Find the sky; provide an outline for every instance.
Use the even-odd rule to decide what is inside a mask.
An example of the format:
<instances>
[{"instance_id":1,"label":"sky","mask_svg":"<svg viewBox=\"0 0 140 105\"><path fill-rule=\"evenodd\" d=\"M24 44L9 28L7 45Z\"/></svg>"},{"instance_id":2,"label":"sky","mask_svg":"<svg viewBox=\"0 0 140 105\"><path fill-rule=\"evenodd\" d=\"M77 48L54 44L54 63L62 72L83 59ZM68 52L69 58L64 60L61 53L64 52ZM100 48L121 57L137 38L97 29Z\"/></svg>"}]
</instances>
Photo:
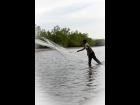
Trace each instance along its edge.
<instances>
[{"instance_id":1,"label":"sky","mask_svg":"<svg viewBox=\"0 0 140 105\"><path fill-rule=\"evenodd\" d=\"M79 32L88 33L89 37L96 39L103 38L105 38L105 0L35 0L35 24L41 26L41 28L48 30L50 30L55 26L57 25L61 27L61 28L65 27L69 28L73 31L78 30Z\"/></svg>"}]
</instances>

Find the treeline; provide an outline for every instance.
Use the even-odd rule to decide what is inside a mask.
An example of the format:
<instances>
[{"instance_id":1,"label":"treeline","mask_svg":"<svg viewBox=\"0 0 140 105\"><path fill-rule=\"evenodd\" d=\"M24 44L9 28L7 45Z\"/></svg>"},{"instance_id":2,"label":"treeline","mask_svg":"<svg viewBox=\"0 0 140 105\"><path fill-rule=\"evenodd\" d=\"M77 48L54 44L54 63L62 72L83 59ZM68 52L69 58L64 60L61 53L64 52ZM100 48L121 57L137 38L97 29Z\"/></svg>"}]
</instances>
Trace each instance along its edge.
<instances>
[{"instance_id":1,"label":"treeline","mask_svg":"<svg viewBox=\"0 0 140 105\"><path fill-rule=\"evenodd\" d=\"M40 31L39 35L36 37L38 38L42 40L43 40L42 37L46 38L64 47L81 47L82 45L82 40L86 39L90 45L90 46L94 46L96 45L96 41L91 38L89 38L87 33L83 33L76 31L72 31L68 28L60 28L59 26L55 26L51 31L41 30Z\"/></svg>"},{"instance_id":2,"label":"treeline","mask_svg":"<svg viewBox=\"0 0 140 105\"><path fill-rule=\"evenodd\" d=\"M95 43L96 41L95 46L104 46L105 44L105 39L95 39Z\"/></svg>"}]
</instances>

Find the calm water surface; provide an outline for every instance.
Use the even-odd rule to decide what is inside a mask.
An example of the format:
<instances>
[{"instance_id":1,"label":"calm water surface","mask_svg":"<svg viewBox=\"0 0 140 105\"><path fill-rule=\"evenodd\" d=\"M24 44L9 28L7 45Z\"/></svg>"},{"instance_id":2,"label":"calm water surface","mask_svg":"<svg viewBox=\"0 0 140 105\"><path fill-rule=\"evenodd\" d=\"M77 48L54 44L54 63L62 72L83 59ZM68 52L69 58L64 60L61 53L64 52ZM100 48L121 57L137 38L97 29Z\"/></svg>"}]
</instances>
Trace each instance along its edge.
<instances>
[{"instance_id":1,"label":"calm water surface","mask_svg":"<svg viewBox=\"0 0 140 105\"><path fill-rule=\"evenodd\" d=\"M91 48L95 51L97 58L99 58L103 63L103 65L97 65L95 61L93 59L92 64L93 68L89 68L88 65L88 61L86 53L86 51L78 52L79 53L75 52L79 49L75 48L67 49L67 53L58 53L60 52L54 50L40 51L36 51L35 54L35 94L36 92L35 99L35 104L38 105L105 105L104 99L105 91L105 62L105 47L93 47L95 48Z\"/></svg>"}]
</instances>

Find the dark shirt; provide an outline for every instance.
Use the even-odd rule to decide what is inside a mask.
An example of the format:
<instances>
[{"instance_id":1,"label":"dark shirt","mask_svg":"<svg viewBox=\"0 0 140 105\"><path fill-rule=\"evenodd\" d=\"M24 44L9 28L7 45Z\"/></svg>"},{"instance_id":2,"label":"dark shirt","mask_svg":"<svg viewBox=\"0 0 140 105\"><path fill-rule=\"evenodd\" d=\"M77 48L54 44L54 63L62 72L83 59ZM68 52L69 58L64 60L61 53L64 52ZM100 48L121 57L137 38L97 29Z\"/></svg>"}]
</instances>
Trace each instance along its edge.
<instances>
[{"instance_id":1,"label":"dark shirt","mask_svg":"<svg viewBox=\"0 0 140 105\"><path fill-rule=\"evenodd\" d=\"M91 55L89 54L94 53L92 49L91 48L87 42L84 46L84 47L87 51L87 55Z\"/></svg>"}]
</instances>

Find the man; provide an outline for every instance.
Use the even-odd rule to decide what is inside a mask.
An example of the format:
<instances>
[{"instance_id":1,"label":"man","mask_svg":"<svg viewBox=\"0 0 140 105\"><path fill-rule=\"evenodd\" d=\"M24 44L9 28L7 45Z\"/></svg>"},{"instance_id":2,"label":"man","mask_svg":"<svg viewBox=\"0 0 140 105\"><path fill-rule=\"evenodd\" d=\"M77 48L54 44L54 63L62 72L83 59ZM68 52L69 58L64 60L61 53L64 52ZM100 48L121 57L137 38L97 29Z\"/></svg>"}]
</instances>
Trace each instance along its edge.
<instances>
[{"instance_id":1,"label":"man","mask_svg":"<svg viewBox=\"0 0 140 105\"><path fill-rule=\"evenodd\" d=\"M88 59L88 63L89 67L91 67L91 63L92 57L98 64L102 64L101 63L96 57L94 52L91 48L87 42L87 40L83 40L83 42L84 48L80 50L79 50L76 52L83 51L85 48L87 51Z\"/></svg>"}]
</instances>

